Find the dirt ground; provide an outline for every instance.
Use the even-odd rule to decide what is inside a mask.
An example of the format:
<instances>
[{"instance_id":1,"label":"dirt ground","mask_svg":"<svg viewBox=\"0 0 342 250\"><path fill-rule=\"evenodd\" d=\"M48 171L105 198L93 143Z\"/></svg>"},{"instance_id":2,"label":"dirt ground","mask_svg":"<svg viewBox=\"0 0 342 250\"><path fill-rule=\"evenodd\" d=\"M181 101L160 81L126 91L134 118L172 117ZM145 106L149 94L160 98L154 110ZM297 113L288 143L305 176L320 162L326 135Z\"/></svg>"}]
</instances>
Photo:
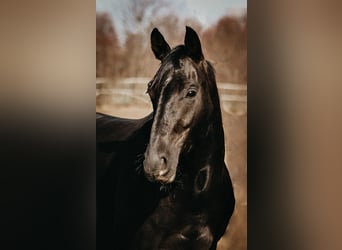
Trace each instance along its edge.
<instances>
[{"instance_id":1,"label":"dirt ground","mask_svg":"<svg viewBox=\"0 0 342 250\"><path fill-rule=\"evenodd\" d=\"M236 201L235 209L232 217L224 235L218 243L218 250L247 250L247 130L247 118L246 114L240 115L233 115L223 111L223 121L225 133L226 151L226 165L227 165L232 179ZM147 105L102 105L96 107L96 111L117 116L131 118L140 118L151 112L152 108Z\"/></svg>"},{"instance_id":2,"label":"dirt ground","mask_svg":"<svg viewBox=\"0 0 342 250\"><path fill-rule=\"evenodd\" d=\"M247 250L247 118L246 114L239 116L233 116L224 112L223 113L223 121L225 133L226 151L226 159L225 161L228 167L232 179L236 201L235 209L225 234L218 243L218 250L228 250L232 249L239 250Z\"/></svg>"}]
</instances>

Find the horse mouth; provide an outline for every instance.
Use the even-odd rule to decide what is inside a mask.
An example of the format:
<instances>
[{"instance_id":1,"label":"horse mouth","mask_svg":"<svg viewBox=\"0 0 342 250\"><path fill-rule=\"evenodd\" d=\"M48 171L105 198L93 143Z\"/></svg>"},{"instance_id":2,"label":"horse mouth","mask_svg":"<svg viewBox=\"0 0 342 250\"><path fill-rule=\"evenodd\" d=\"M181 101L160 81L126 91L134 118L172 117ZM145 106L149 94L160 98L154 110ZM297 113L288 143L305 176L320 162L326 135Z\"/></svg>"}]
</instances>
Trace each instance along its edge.
<instances>
[{"instance_id":1,"label":"horse mouth","mask_svg":"<svg viewBox=\"0 0 342 250\"><path fill-rule=\"evenodd\" d=\"M153 182L157 182L161 184L169 184L175 181L176 175L174 172L169 169L165 170L162 170L156 171L152 173L144 171L146 177L149 181Z\"/></svg>"},{"instance_id":2,"label":"horse mouth","mask_svg":"<svg viewBox=\"0 0 342 250\"><path fill-rule=\"evenodd\" d=\"M176 176L175 174L171 176L160 176L160 175L155 177L154 180L154 181L158 182L162 184L169 184L173 182L174 182Z\"/></svg>"}]
</instances>

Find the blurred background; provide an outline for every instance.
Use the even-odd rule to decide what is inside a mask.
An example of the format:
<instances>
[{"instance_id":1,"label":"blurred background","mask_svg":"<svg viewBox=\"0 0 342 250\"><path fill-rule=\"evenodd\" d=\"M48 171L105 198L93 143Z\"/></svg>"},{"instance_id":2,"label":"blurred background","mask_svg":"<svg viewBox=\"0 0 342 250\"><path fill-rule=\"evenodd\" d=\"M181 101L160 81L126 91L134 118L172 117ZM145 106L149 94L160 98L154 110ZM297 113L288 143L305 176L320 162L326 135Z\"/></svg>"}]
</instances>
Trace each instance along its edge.
<instances>
[{"instance_id":1,"label":"blurred background","mask_svg":"<svg viewBox=\"0 0 342 250\"><path fill-rule=\"evenodd\" d=\"M139 118L149 114L152 110L150 100L146 92L147 84L157 71L160 62L155 58L150 48L150 34L153 28L157 27L172 48L183 43L186 25L191 26L200 36L203 52L207 60L214 65L220 96L225 133L226 149L226 161L233 183L236 199L236 207L225 234L219 243L218 249L247 249L247 144L246 128L247 124L247 1L241 0L224 1L214 0L209 1L193 0L125 0L96 0L96 111L120 117Z\"/></svg>"},{"instance_id":2,"label":"blurred background","mask_svg":"<svg viewBox=\"0 0 342 250\"><path fill-rule=\"evenodd\" d=\"M126 39L126 29L135 32L124 18L129 16L125 10L130 1L96 2L92 0L73 0L51 1L35 0L31 1L1 1L0 96L2 115L1 125L3 142L1 162L3 191L1 206L4 210L2 214L3 238L11 243L12 248L21 245L38 249L95 249L95 158L94 85L96 73L95 42L96 19L95 8L100 13L107 12L120 42L115 51L122 53ZM249 196L249 247L256 249L342 250L341 152L342 146L341 84L342 32L341 0L290 0L286 1L249 1L248 53L249 109ZM220 243L220 249L246 249L245 179L246 155L246 116L230 112L223 111L226 132L227 160L237 198L237 206L226 235ZM178 25L173 24L171 30L164 29L159 14L172 13L182 20L186 17L196 19L201 25L200 37L208 60L214 63L218 76L232 69L220 70L225 63L214 58L224 53L209 54L214 42L205 42L204 32L226 15L234 19L246 11L246 2L212 0L204 7L202 1L175 0L162 11L149 11L146 19L161 30L172 46L182 42L185 29L183 25L175 44L171 40L173 32ZM121 104L115 104L120 95L113 95L111 100L115 105L105 111L119 115ZM144 70L155 72L159 63L155 60L144 66ZM137 116L145 114L144 106L140 103L126 106L139 106ZM230 49L231 44L223 41L221 48ZM152 54L146 43L146 56L151 58ZM151 30L147 30L142 35L148 36ZM125 112L126 116L133 117L133 113ZM219 79L219 83L228 81Z\"/></svg>"}]
</instances>

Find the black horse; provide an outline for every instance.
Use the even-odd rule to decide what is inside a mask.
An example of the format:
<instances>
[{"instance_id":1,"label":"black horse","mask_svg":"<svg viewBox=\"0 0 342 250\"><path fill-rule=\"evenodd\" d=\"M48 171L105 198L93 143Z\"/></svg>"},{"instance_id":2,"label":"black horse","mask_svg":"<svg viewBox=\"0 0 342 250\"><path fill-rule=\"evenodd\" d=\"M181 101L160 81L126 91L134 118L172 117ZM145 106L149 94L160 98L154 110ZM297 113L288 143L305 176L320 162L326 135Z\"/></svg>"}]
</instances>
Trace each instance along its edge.
<instances>
[{"instance_id":1,"label":"black horse","mask_svg":"<svg viewBox=\"0 0 342 250\"><path fill-rule=\"evenodd\" d=\"M224 160L224 138L219 100L213 66L203 58L200 41L194 30L186 27L185 44L171 49L157 29L153 30L151 34L152 51L162 63L156 75L148 85L148 90L154 109L154 117L150 116L135 121L112 118L102 115L97 120L98 140L97 145L98 151L108 156L98 158L98 164L109 157L110 167L101 171L98 181L97 198L98 196L97 233L98 249L216 249L217 242L223 234L233 212L235 201L231 181ZM111 131L110 127L124 128L120 137ZM106 141L106 133L114 135Z\"/></svg>"}]
</instances>

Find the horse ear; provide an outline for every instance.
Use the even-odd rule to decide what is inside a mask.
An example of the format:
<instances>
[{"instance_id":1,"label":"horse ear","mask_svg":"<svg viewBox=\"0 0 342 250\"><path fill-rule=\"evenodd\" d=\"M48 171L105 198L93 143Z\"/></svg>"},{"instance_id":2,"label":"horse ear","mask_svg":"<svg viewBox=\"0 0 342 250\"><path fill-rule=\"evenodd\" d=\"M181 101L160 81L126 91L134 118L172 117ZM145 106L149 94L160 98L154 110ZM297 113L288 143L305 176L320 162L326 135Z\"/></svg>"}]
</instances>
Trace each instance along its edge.
<instances>
[{"instance_id":1,"label":"horse ear","mask_svg":"<svg viewBox=\"0 0 342 250\"><path fill-rule=\"evenodd\" d=\"M198 36L196 32L191 28L187 26L186 27L186 31L184 43L186 48L188 52L190 57L197 62L203 60L204 58L201 47L201 44Z\"/></svg>"},{"instance_id":2,"label":"horse ear","mask_svg":"<svg viewBox=\"0 0 342 250\"><path fill-rule=\"evenodd\" d=\"M162 60L170 51L171 50L169 45L168 44L165 40L163 36L159 31L157 28L154 28L151 33L151 47L154 54L157 59Z\"/></svg>"}]
</instances>

